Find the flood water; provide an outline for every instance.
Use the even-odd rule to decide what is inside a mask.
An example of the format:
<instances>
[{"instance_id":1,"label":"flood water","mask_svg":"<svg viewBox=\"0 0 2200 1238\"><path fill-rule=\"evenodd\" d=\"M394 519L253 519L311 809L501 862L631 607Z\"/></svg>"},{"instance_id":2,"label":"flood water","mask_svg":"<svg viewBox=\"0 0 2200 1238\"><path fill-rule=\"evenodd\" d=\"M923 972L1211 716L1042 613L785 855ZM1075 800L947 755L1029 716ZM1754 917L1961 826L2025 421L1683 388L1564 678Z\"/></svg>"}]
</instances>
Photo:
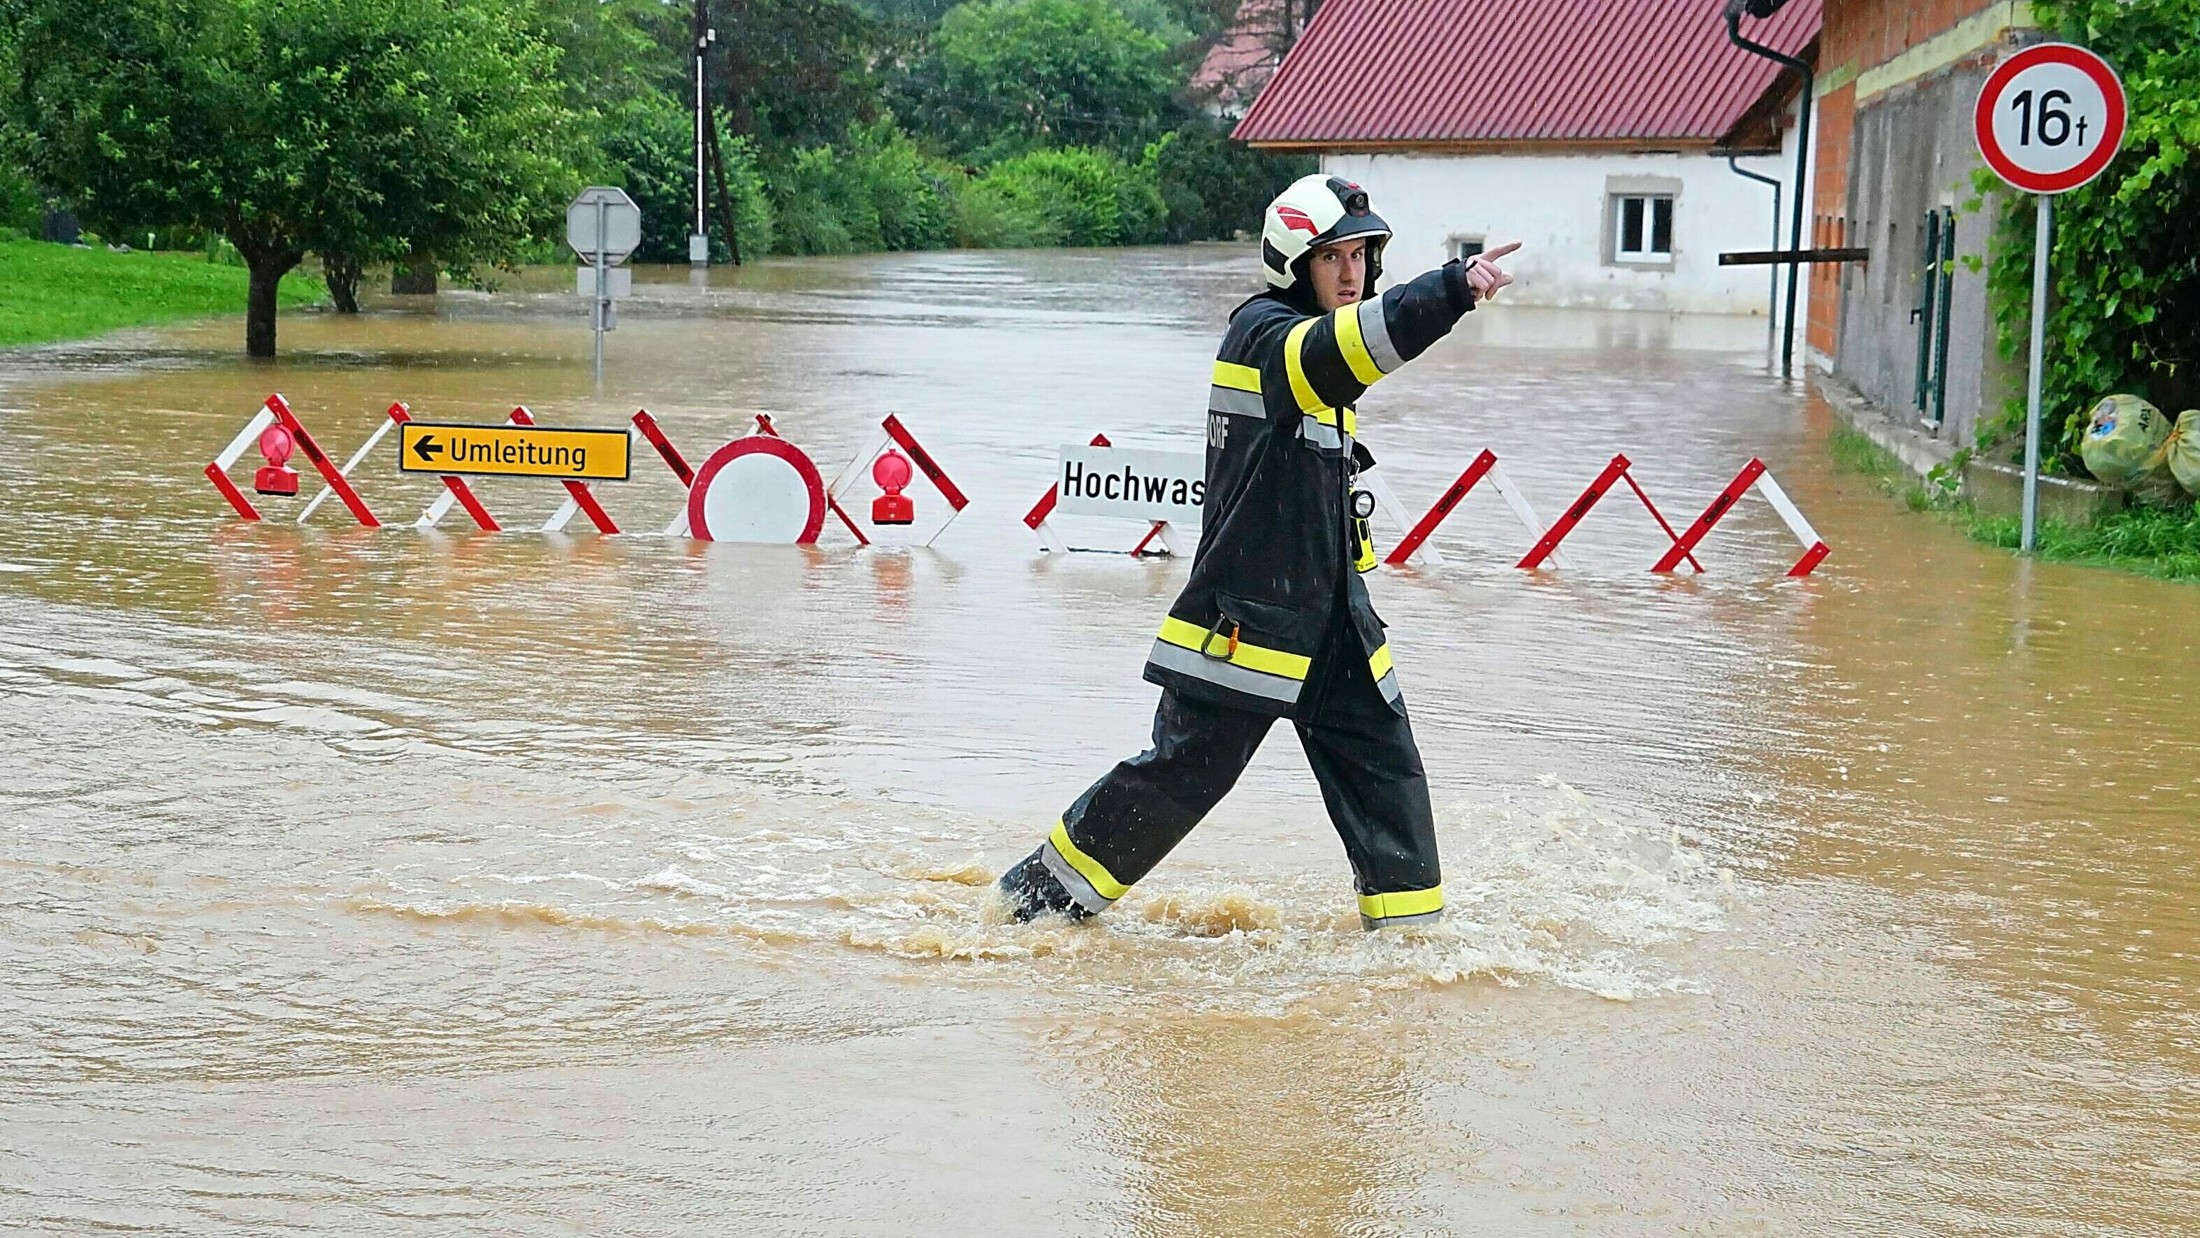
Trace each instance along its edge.
<instances>
[{"instance_id":1,"label":"flood water","mask_svg":"<svg viewBox=\"0 0 2200 1238\"><path fill-rule=\"evenodd\" d=\"M1198 449L1211 349L1254 261L1242 246L1112 253L900 255L644 274L593 390L584 318L563 271L361 316L288 315L277 364L249 365L228 321L0 356L0 1231L29 1232L1080 1234L2200 1234L2200 731L2200 592L1981 549L1826 462L1826 407L1764 375L1763 325L1488 307L1362 404L1362 434L1407 504L1423 506L1484 446L1549 518L1617 451L1677 522L1759 454L1834 549L1813 578L1781 577L1801 548L1754 497L1705 544L1703 577L1649 575L1663 538L1622 490L1569 540L1570 571L1515 571L1528 538L1485 486L1438 536L1447 564L1373 576L1437 799L1450 920L1421 936L1361 934L1345 862L1295 742L1281 730L1217 813L1130 897L1093 925L1004 925L987 886L1108 763L1143 747L1156 694L1138 672L1184 561L1042 552L1022 521L1068 441ZM302 529L280 499L259 526L235 522L199 470L275 389L341 460L398 398L428 419L615 425L647 406L694 461L765 410L831 474L895 411L974 501L931 549L706 545L660 536L682 492L650 454L599 494L632 536L355 528L333 502ZM401 527L438 493L434 479L398 475L389 443L356 474L368 503ZM539 525L563 495L546 483L492 479L477 489L508 528ZM1078 541L1127 547L1139 530L1091 523Z\"/></svg>"}]
</instances>

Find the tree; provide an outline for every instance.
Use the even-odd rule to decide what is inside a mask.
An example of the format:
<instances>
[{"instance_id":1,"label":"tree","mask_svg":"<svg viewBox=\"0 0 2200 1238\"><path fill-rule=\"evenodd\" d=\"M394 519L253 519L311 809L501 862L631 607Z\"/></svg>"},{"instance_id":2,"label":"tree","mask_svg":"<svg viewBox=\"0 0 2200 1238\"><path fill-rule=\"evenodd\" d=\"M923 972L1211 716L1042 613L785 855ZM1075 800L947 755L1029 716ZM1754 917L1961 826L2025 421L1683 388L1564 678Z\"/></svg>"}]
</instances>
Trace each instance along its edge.
<instances>
[{"instance_id":1,"label":"tree","mask_svg":"<svg viewBox=\"0 0 2200 1238\"><path fill-rule=\"evenodd\" d=\"M546 231L573 185L578 126L559 96L555 51L529 30L523 12L499 0L17 0L16 73L11 92L32 172L102 231L188 225L225 235L249 265L246 352L258 358L275 354L276 286L311 251L320 252L334 270L415 250L460 260L493 258Z\"/></svg>"},{"instance_id":2,"label":"tree","mask_svg":"<svg viewBox=\"0 0 2200 1238\"><path fill-rule=\"evenodd\" d=\"M750 137L764 149L784 151L839 141L852 123L873 120L880 112L880 84L872 62L892 58L900 49L896 37L906 31L877 19L844 0L719 0L711 6L710 21L719 32L718 50L710 58L713 97L728 104L733 133Z\"/></svg>"},{"instance_id":3,"label":"tree","mask_svg":"<svg viewBox=\"0 0 2200 1238\"><path fill-rule=\"evenodd\" d=\"M917 73L917 94L928 99L929 126L974 160L1052 145L1105 146L1133 156L1166 129L1178 110L1167 40L1134 24L1112 0L972 0L946 13L934 42L932 60Z\"/></svg>"}]
</instances>

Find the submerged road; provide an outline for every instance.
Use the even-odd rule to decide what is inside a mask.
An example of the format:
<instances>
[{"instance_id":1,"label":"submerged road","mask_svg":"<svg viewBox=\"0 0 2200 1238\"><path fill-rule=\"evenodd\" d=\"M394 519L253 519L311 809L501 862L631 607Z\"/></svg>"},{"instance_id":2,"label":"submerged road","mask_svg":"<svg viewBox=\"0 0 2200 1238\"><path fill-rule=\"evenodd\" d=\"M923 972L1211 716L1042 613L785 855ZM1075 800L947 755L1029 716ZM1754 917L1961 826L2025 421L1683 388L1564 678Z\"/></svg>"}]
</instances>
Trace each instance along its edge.
<instances>
[{"instance_id":1,"label":"submerged road","mask_svg":"<svg viewBox=\"0 0 2200 1238\"><path fill-rule=\"evenodd\" d=\"M228 323L0 355L0 1190L4 1232L1112 1234L2200 1233L2200 781L2192 588L2017 560L1974 546L1826 462L1827 409L1764 375L1762 325L1489 307L1362 404L1362 435L1408 503L1425 505L1485 446L1550 517L1617 451L1676 522L1759 454L1834 548L1814 578L1781 578L1800 548L1754 497L1699 551L1707 576L1650 576L1664 539L1622 491L1569 540L1573 571L1515 572L1526 538L1494 494L1477 490L1438 538L1450 564L1373 579L1436 794L1452 918L1427 936L1363 936L1341 850L1287 729L1191 841L1097 925L1005 926L986 888L1094 775L1142 745L1156 694L1137 674L1183 563L1041 553L1020 521L1068 441L1198 449L1209 358L1253 259L1221 246L1111 253L939 254L777 262L709 278L646 272L608 345L606 395L588 386L589 336L562 270L496 292L284 321L279 363L246 365ZM357 530L332 502L308 526L234 523L198 470L274 389L341 460L400 398L423 420L612 425L646 405L696 462L762 408L831 475L889 411L900 414L975 502L931 551L708 546L662 537ZM645 453L603 503L628 528L661 530L680 506L678 484ZM358 474L367 502L408 522L438 491L384 454ZM555 484L496 478L475 487L509 527L537 525L564 496Z\"/></svg>"}]
</instances>

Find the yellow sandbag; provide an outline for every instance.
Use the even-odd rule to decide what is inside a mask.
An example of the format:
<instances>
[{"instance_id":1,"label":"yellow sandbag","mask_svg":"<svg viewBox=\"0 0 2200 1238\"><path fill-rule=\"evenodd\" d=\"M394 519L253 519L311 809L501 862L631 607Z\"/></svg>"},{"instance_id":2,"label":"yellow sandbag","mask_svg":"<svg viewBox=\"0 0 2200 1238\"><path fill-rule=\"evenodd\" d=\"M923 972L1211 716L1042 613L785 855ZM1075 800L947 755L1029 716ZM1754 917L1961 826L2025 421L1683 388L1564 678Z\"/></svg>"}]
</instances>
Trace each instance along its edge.
<instances>
[{"instance_id":1,"label":"yellow sandbag","mask_svg":"<svg viewBox=\"0 0 2200 1238\"><path fill-rule=\"evenodd\" d=\"M2191 409L2180 414L2175 427L2164 446L2167 465L2178 484L2189 496L2200 497L2200 409Z\"/></svg>"},{"instance_id":2,"label":"yellow sandbag","mask_svg":"<svg viewBox=\"0 0 2200 1238\"><path fill-rule=\"evenodd\" d=\"M2125 487L2146 471L2148 464L2170 432L2169 422L2153 404L2130 394L2112 394L2097 403L2089 415L2089 425L2080 442L2079 453L2088 470L2103 483Z\"/></svg>"}]
</instances>

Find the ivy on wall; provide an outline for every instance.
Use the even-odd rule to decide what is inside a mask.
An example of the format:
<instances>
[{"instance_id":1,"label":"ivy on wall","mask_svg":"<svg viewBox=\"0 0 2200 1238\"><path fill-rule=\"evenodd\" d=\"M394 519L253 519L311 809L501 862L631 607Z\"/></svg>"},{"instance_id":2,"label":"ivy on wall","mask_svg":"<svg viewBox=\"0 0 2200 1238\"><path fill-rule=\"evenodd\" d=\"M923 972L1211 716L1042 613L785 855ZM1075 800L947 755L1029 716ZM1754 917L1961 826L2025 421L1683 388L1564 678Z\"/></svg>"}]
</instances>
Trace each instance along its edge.
<instances>
[{"instance_id":1,"label":"ivy on wall","mask_svg":"<svg viewBox=\"0 0 2200 1238\"><path fill-rule=\"evenodd\" d=\"M2033 9L2044 27L2059 39L2091 48L2117 69L2129 100L2130 120L2123 151L2100 178L2056 199L2042 403L2050 472L2082 472L2075 450L2089 408L2103 395L2123 391L2144 396L2172 415L2200 401L2200 175L2200 0L2038 0ZM2031 197L2012 193L1983 168L1975 175L1980 197L1969 206L2000 210L1989 262L1988 289L2003 357L2018 361L2028 351L2035 219ZM2021 439L2026 404L2021 392L1978 428L1981 448Z\"/></svg>"}]
</instances>

